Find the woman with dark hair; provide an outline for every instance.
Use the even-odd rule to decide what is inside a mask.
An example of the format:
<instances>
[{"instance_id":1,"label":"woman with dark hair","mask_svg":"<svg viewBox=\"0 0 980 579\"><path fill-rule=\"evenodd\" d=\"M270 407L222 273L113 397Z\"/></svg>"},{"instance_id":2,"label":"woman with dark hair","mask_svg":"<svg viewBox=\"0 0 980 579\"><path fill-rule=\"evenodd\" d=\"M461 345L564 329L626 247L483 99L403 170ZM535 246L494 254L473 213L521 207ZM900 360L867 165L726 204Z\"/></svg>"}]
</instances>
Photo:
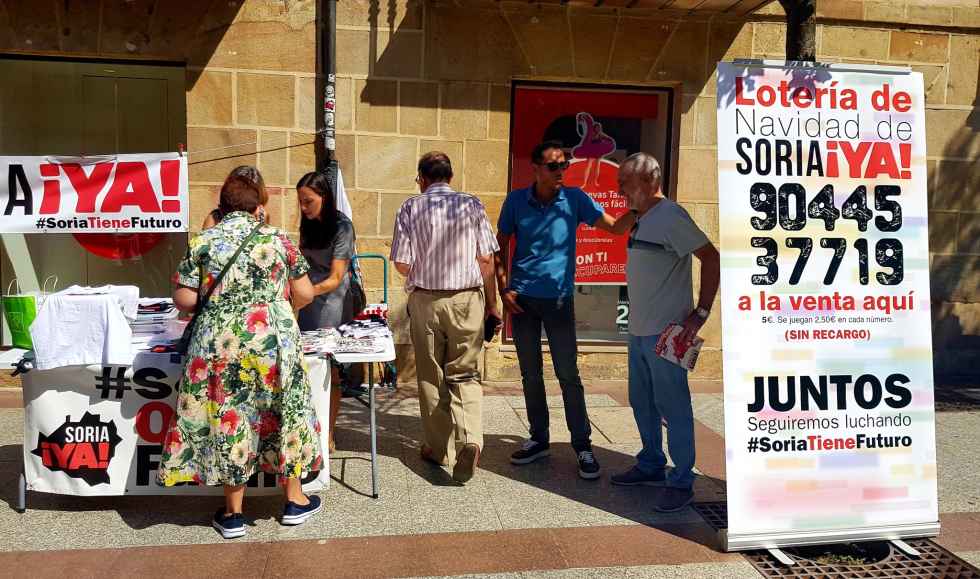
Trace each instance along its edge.
<instances>
[{"instance_id":1,"label":"woman with dark hair","mask_svg":"<svg viewBox=\"0 0 980 579\"><path fill-rule=\"evenodd\" d=\"M178 309L198 315L190 340L185 367L178 388L177 408L164 440L158 476L165 486L189 482L224 486L225 506L216 513L211 524L227 539L243 536L246 531L242 510L246 483L258 470L277 475L282 481L286 502L281 520L284 525L299 525L321 509L320 498L303 494L301 479L323 465L317 437L320 427L310 400L310 389L294 311L310 303L314 294L306 261L283 231L259 221L260 194L253 180L233 175L222 186L219 205L223 217L216 225L191 238L186 255L177 268L174 302ZM215 286L207 302L199 305L199 296L207 294Z\"/></svg>"},{"instance_id":2,"label":"woman with dark hair","mask_svg":"<svg viewBox=\"0 0 980 579\"><path fill-rule=\"evenodd\" d=\"M310 172L301 177L296 186L299 207L302 215L300 227L300 249L310 266L309 274L314 290L314 301L301 310L298 317L300 329L304 331L328 327L336 327L353 320L353 305L349 290L349 264L354 252L354 231L352 221L337 209L333 195L333 188L326 175L315 172ZM335 448L334 431L341 395L338 372L335 366L332 370L332 389L330 407L329 442L331 452Z\"/></svg>"}]
</instances>

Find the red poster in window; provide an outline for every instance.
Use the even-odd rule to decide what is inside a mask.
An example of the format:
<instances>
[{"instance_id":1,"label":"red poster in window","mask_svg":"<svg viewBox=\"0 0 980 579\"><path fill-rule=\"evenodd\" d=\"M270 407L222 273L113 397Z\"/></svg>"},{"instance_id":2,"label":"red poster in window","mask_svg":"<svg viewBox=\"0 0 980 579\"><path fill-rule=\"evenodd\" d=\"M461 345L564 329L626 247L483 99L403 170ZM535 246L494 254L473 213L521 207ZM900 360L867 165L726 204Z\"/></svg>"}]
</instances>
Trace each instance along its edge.
<instances>
[{"instance_id":1,"label":"red poster in window","mask_svg":"<svg viewBox=\"0 0 980 579\"><path fill-rule=\"evenodd\" d=\"M511 142L511 189L526 187L534 180L530 154L535 145L545 140L558 140L563 143L566 156L571 164L564 174L565 187L580 187L601 205L608 214L616 218L628 210L626 200L618 195L618 168L621 161L631 154L641 151L654 153L666 134L666 121L659 118L658 101L664 97L662 93L627 90L596 90L585 88L518 86L514 88L514 97ZM580 225L577 236L575 284L625 284L626 236L615 236L586 225Z\"/></svg>"}]
</instances>

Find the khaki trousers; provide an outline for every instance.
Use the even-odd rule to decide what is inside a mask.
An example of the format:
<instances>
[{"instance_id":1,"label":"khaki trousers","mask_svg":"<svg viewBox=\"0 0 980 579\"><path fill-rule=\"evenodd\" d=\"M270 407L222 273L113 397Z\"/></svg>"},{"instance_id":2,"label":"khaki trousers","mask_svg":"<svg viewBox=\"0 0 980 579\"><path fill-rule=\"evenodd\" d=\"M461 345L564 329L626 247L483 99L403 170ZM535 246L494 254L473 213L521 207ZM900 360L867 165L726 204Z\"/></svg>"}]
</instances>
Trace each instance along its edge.
<instances>
[{"instance_id":1,"label":"khaki trousers","mask_svg":"<svg viewBox=\"0 0 980 579\"><path fill-rule=\"evenodd\" d=\"M482 288L454 291L442 291L415 289L408 298L411 336L415 353L420 410L426 444L432 448L434 460L441 460L455 454L449 447L451 436L455 439L454 451L469 442L483 448L482 413L482 389L478 367L478 356L482 349L485 302Z\"/></svg>"}]
</instances>

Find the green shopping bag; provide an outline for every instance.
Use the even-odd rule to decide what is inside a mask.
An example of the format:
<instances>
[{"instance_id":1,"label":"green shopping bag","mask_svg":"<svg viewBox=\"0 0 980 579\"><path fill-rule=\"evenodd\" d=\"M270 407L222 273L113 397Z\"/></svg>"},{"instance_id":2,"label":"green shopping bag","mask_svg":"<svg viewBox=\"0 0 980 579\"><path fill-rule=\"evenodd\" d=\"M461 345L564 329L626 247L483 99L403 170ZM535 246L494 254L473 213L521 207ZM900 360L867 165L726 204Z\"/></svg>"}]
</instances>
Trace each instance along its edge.
<instances>
[{"instance_id":1,"label":"green shopping bag","mask_svg":"<svg viewBox=\"0 0 980 579\"><path fill-rule=\"evenodd\" d=\"M17 348L34 349L30 333L30 327L37 315L38 300L48 292L21 292L19 286L16 293L11 294L11 289L16 282L15 278L8 286L6 295L2 296L2 303L4 316L12 337L12 345ZM46 285L51 276L43 282ZM58 280L54 277L56 286Z\"/></svg>"}]
</instances>

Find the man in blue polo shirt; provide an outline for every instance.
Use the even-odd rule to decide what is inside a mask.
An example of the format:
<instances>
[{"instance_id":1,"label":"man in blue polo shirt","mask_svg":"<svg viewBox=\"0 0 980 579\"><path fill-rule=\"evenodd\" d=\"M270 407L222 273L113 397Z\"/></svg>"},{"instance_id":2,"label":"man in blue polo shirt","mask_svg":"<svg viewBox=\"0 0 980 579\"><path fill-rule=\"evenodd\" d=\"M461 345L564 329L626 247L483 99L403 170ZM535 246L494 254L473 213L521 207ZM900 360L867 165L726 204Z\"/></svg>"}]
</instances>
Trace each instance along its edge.
<instances>
[{"instance_id":1,"label":"man in blue polo shirt","mask_svg":"<svg viewBox=\"0 0 980 579\"><path fill-rule=\"evenodd\" d=\"M600 469L591 448L591 429L586 409L584 391L577 365L577 344L573 301L577 227L583 223L617 234L626 233L635 222L635 216L631 211L615 220L580 188L563 186L563 172L568 166L560 141L547 141L536 146L532 153L535 182L527 188L512 191L504 202L498 223L497 239L501 249L496 255L496 272L503 304L512 315L512 330L519 361L530 429L530 437L511 457L512 464L527 464L549 454L549 414L544 385L541 337L542 325L546 333L555 371L561 388L567 424L578 460L579 474L584 479L598 479ZM516 244L509 275L505 266L508 247L513 237Z\"/></svg>"}]
</instances>

